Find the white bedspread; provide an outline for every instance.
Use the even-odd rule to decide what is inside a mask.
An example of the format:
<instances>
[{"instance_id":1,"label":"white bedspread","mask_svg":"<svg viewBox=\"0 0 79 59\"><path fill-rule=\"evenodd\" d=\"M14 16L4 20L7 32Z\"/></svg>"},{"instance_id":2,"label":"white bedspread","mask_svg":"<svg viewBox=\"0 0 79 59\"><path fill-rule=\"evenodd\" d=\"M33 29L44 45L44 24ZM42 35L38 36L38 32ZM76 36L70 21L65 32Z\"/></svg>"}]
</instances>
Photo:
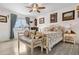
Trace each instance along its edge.
<instances>
[{"instance_id":1,"label":"white bedspread","mask_svg":"<svg viewBox=\"0 0 79 59\"><path fill-rule=\"evenodd\" d=\"M46 34L48 38L47 41L48 39L49 51L51 51L51 48L56 44L62 40L62 32L46 32Z\"/></svg>"}]
</instances>

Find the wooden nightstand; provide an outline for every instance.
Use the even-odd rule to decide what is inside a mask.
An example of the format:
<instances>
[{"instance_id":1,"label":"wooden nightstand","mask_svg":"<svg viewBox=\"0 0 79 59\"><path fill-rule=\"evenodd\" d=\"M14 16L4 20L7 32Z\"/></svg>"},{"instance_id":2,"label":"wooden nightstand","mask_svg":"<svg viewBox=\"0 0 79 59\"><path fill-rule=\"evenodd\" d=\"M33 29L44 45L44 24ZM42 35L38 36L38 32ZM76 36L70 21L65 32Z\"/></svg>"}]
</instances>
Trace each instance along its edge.
<instances>
[{"instance_id":1,"label":"wooden nightstand","mask_svg":"<svg viewBox=\"0 0 79 59\"><path fill-rule=\"evenodd\" d=\"M70 42L75 44L76 33L72 31L69 33L66 31L64 34L64 40L62 41L66 42Z\"/></svg>"}]
</instances>

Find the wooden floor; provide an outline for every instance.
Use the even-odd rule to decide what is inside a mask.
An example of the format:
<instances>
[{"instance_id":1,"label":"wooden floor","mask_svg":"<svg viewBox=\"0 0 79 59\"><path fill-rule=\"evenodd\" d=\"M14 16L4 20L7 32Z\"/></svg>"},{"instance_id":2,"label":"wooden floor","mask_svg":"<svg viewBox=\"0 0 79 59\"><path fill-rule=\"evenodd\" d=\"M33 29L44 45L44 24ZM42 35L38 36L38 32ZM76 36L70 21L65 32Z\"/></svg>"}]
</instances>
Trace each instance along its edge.
<instances>
[{"instance_id":1,"label":"wooden floor","mask_svg":"<svg viewBox=\"0 0 79 59\"><path fill-rule=\"evenodd\" d=\"M61 43L59 43L53 47L51 53L50 51L48 55L79 55L79 45L78 44L72 45L74 44L59 42ZM0 55L16 55L17 53L17 41L15 40L11 40L13 41L4 42L0 43ZM21 42L20 55L30 55L31 54L30 49L31 48L29 48L25 45L22 43ZM44 50L43 54L42 52L41 54L40 47L38 47L34 49L34 55L46 55L45 48Z\"/></svg>"}]
</instances>

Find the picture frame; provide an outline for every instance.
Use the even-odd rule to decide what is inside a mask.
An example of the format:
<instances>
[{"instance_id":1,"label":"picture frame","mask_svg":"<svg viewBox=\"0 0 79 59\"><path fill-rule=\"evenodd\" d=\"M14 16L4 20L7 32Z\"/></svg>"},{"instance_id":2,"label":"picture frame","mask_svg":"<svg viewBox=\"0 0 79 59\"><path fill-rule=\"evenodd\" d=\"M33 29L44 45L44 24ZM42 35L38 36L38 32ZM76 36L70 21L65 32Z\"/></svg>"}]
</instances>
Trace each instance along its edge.
<instances>
[{"instance_id":1,"label":"picture frame","mask_svg":"<svg viewBox=\"0 0 79 59\"><path fill-rule=\"evenodd\" d=\"M50 23L54 23L57 22L57 13L53 13L55 14L50 14Z\"/></svg>"},{"instance_id":2,"label":"picture frame","mask_svg":"<svg viewBox=\"0 0 79 59\"><path fill-rule=\"evenodd\" d=\"M62 15L62 21L74 20L75 16L75 10L71 10L73 11L64 12Z\"/></svg>"},{"instance_id":3,"label":"picture frame","mask_svg":"<svg viewBox=\"0 0 79 59\"><path fill-rule=\"evenodd\" d=\"M6 23L7 21L7 16L0 15L0 22Z\"/></svg>"},{"instance_id":4,"label":"picture frame","mask_svg":"<svg viewBox=\"0 0 79 59\"><path fill-rule=\"evenodd\" d=\"M44 17L40 18L39 19L39 24L41 24L45 23L45 21Z\"/></svg>"}]
</instances>

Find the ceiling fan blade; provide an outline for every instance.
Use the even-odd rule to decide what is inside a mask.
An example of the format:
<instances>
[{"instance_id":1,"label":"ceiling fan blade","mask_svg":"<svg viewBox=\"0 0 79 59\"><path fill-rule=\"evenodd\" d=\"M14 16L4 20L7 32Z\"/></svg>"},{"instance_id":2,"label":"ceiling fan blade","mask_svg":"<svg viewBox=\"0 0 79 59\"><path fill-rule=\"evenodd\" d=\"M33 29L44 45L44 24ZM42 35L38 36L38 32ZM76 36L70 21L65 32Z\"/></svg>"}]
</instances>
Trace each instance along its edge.
<instances>
[{"instance_id":1,"label":"ceiling fan blade","mask_svg":"<svg viewBox=\"0 0 79 59\"><path fill-rule=\"evenodd\" d=\"M38 9L45 9L45 7L38 7Z\"/></svg>"},{"instance_id":2,"label":"ceiling fan blade","mask_svg":"<svg viewBox=\"0 0 79 59\"><path fill-rule=\"evenodd\" d=\"M38 13L41 13L39 12L41 11L37 10Z\"/></svg>"},{"instance_id":3,"label":"ceiling fan blade","mask_svg":"<svg viewBox=\"0 0 79 59\"><path fill-rule=\"evenodd\" d=\"M28 11L30 12L34 11L32 10Z\"/></svg>"}]
</instances>

